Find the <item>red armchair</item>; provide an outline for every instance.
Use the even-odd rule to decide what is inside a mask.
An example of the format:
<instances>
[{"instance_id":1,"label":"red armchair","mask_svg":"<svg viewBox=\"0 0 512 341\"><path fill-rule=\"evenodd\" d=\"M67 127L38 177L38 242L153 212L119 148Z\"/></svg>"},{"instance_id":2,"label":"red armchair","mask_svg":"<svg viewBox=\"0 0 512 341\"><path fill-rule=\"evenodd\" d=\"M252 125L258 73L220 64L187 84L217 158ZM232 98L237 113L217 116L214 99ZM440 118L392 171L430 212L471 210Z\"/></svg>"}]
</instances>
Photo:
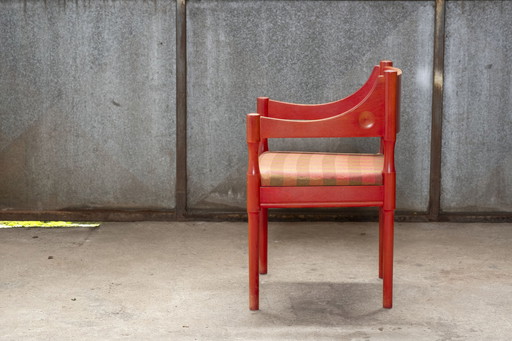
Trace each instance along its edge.
<instances>
[{"instance_id":1,"label":"red armchair","mask_svg":"<svg viewBox=\"0 0 512 341\"><path fill-rule=\"evenodd\" d=\"M251 310L259 310L259 274L267 274L267 226L268 208L303 207L341 207L374 206L379 207L379 277L383 279L383 308L392 308L393 246L395 197L395 183L394 148L399 125L400 82L401 70L393 67L391 61L382 61L374 69L367 82L356 92L350 96L335 102L313 105L295 104L276 101L263 97L257 98L257 113L247 114L248 171L247 176L247 204L249 236L249 304ZM281 152L268 151L268 138L314 138L318 137L381 137L380 152L376 154L348 154Z\"/></svg>"}]
</instances>

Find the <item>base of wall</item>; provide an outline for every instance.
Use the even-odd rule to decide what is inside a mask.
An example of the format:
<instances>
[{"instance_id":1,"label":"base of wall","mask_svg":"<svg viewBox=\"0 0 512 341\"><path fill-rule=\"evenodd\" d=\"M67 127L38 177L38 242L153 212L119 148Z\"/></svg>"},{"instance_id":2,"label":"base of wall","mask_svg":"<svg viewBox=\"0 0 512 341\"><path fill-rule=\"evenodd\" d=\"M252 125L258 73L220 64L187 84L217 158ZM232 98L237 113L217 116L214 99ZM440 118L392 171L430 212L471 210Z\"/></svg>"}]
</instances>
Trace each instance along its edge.
<instances>
[{"instance_id":1,"label":"base of wall","mask_svg":"<svg viewBox=\"0 0 512 341\"><path fill-rule=\"evenodd\" d=\"M52 220L75 221L117 221L121 222L136 221L172 221L176 220L176 215L174 211L133 210L88 210L56 211L12 211L0 211L0 220L26 220L47 221Z\"/></svg>"},{"instance_id":2,"label":"base of wall","mask_svg":"<svg viewBox=\"0 0 512 341\"><path fill-rule=\"evenodd\" d=\"M54 220L77 221L116 221L120 222L139 221L247 221L246 212L240 211L189 210L183 219L177 219L175 211L129 210L84 210L62 211L20 211L0 211L0 220L32 220L45 221ZM276 210L269 210L269 220L274 221L326 221L347 222L351 221L364 222L378 222L378 215L376 210L354 211L342 211L313 209L307 210ZM448 222L467 222L512 223L512 212L485 212L477 213L455 212L444 212L435 220L429 221ZM402 222L429 222L427 212L397 211L395 215L395 221Z\"/></svg>"}]
</instances>

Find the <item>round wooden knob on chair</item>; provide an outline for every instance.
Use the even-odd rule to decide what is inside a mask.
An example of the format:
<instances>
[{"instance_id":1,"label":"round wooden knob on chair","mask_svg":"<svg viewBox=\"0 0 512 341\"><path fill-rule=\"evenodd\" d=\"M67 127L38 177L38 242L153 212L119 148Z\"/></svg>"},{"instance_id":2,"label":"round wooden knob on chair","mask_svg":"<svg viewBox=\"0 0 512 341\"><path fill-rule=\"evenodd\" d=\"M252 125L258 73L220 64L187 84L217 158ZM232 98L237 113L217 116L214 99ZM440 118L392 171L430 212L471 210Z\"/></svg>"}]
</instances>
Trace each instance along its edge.
<instances>
[{"instance_id":1,"label":"round wooden knob on chair","mask_svg":"<svg viewBox=\"0 0 512 341\"><path fill-rule=\"evenodd\" d=\"M370 128L375 124L375 116L372 112L368 111L363 111L365 112L360 113L359 118L359 125L363 128L369 129Z\"/></svg>"}]
</instances>

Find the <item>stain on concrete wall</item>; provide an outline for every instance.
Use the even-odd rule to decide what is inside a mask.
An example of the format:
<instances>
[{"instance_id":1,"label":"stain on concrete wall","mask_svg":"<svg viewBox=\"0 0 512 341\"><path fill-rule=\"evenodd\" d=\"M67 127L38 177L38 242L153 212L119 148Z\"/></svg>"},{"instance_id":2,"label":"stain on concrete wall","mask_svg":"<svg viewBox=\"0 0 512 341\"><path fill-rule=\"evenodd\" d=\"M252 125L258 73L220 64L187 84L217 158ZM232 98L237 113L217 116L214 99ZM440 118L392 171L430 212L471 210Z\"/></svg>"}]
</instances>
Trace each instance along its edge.
<instances>
[{"instance_id":1,"label":"stain on concrete wall","mask_svg":"<svg viewBox=\"0 0 512 341\"><path fill-rule=\"evenodd\" d=\"M397 145L398 209L426 211L428 199L433 46L434 2L304 1L201 1L191 0L188 4L188 118L189 206L193 208L243 208L245 204L246 147L245 140L245 114L255 111L256 96L268 96L280 100L305 103L317 103L337 100L357 90L365 81L374 65L382 59L390 59L403 70L402 127ZM326 151L374 152L378 150L378 141L332 140L311 141L284 141L273 145L279 149L320 149Z\"/></svg>"},{"instance_id":2,"label":"stain on concrete wall","mask_svg":"<svg viewBox=\"0 0 512 341\"><path fill-rule=\"evenodd\" d=\"M175 3L171 1L1 1L0 6L0 165L0 209L52 210L74 208L133 208L170 209L174 208L175 136Z\"/></svg>"},{"instance_id":3,"label":"stain on concrete wall","mask_svg":"<svg viewBox=\"0 0 512 341\"><path fill-rule=\"evenodd\" d=\"M502 1L451 1L447 7L446 36L445 79L442 166L442 209L446 211L512 211L512 205L512 56L512 2Z\"/></svg>"}]
</instances>

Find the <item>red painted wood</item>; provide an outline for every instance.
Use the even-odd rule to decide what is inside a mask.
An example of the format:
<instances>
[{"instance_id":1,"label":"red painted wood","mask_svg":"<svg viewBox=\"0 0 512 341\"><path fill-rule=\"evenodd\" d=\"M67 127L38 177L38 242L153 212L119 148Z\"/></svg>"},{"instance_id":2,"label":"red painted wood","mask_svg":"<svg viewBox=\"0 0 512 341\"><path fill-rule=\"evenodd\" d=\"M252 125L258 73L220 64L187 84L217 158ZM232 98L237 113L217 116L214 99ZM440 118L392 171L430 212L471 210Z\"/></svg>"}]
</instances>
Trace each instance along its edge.
<instances>
[{"instance_id":1,"label":"red painted wood","mask_svg":"<svg viewBox=\"0 0 512 341\"><path fill-rule=\"evenodd\" d=\"M257 113L261 116L268 116L268 112L269 98L267 97L258 97L257 100ZM260 154L266 151L268 151L268 143L267 139L263 138L261 142L260 147Z\"/></svg>"},{"instance_id":2,"label":"red painted wood","mask_svg":"<svg viewBox=\"0 0 512 341\"><path fill-rule=\"evenodd\" d=\"M261 117L261 138L308 138L331 137L372 137L383 136L384 132L384 95L385 91L384 84L384 78L379 76L372 91L368 97L356 107L346 112L340 112L335 116L328 118L313 120L291 120L266 117Z\"/></svg>"},{"instance_id":3,"label":"red painted wood","mask_svg":"<svg viewBox=\"0 0 512 341\"><path fill-rule=\"evenodd\" d=\"M388 69L384 71L385 83L385 112L386 128L384 134L384 140L396 140L396 131L397 103L397 95L396 97L398 82L398 74L396 70Z\"/></svg>"},{"instance_id":4,"label":"red painted wood","mask_svg":"<svg viewBox=\"0 0 512 341\"><path fill-rule=\"evenodd\" d=\"M390 67L394 66L393 65L392 61L387 60L383 60L382 62L381 60L379 64L380 68L380 75L383 75L385 69L389 67Z\"/></svg>"},{"instance_id":5,"label":"red painted wood","mask_svg":"<svg viewBox=\"0 0 512 341\"><path fill-rule=\"evenodd\" d=\"M374 206L373 204L378 203L382 204L384 197L384 186L326 186L280 187L274 186L272 187L260 187L260 202L262 207L283 207L283 204L294 205L294 207L323 207L329 203L337 203L332 207L341 206L345 203L351 206L358 203L362 206ZM364 205L369 201L373 205Z\"/></svg>"},{"instance_id":6,"label":"red painted wood","mask_svg":"<svg viewBox=\"0 0 512 341\"><path fill-rule=\"evenodd\" d=\"M256 113L252 113L247 115L246 120L246 139L247 143L259 143L260 141L260 115Z\"/></svg>"},{"instance_id":7,"label":"red painted wood","mask_svg":"<svg viewBox=\"0 0 512 341\"><path fill-rule=\"evenodd\" d=\"M351 109L361 102L369 93L374 86L374 83L380 73L378 65L376 66L368 79L360 89L351 95L343 99L333 102L321 104L299 104L270 100L268 104L268 116L274 118L298 120L307 119L321 119L330 117L342 113Z\"/></svg>"},{"instance_id":8,"label":"red painted wood","mask_svg":"<svg viewBox=\"0 0 512 341\"><path fill-rule=\"evenodd\" d=\"M259 274L267 274L267 265L268 243L268 208L261 208L259 220Z\"/></svg>"},{"instance_id":9,"label":"red painted wood","mask_svg":"<svg viewBox=\"0 0 512 341\"><path fill-rule=\"evenodd\" d=\"M324 208L333 207L381 207L384 203L381 201L355 202L340 202L326 201L324 202L302 202L298 203L294 202L274 203L261 204L261 207L268 208L303 208L326 207Z\"/></svg>"},{"instance_id":10,"label":"red painted wood","mask_svg":"<svg viewBox=\"0 0 512 341\"><path fill-rule=\"evenodd\" d=\"M397 69L397 73L398 77L397 76L396 93L396 119L395 117L396 123L396 133L399 133L400 129L400 123L401 97L401 74L402 74L401 70Z\"/></svg>"},{"instance_id":11,"label":"red painted wood","mask_svg":"<svg viewBox=\"0 0 512 341\"><path fill-rule=\"evenodd\" d=\"M259 124L260 116L257 114L247 114L247 132L248 156L247 183L247 212L259 212L259 197L260 177L258 160L260 137L259 138L260 133Z\"/></svg>"},{"instance_id":12,"label":"red painted wood","mask_svg":"<svg viewBox=\"0 0 512 341\"><path fill-rule=\"evenodd\" d=\"M384 220L383 227L383 307L388 309L392 308L393 277L393 255L394 215L394 211L390 210L390 211L385 210L383 220Z\"/></svg>"},{"instance_id":13,"label":"red painted wood","mask_svg":"<svg viewBox=\"0 0 512 341\"><path fill-rule=\"evenodd\" d=\"M396 206L396 194L394 188L395 190L396 184L396 173L394 172L392 173L383 173L384 179L384 203L383 208L386 210L394 210Z\"/></svg>"},{"instance_id":14,"label":"red painted wood","mask_svg":"<svg viewBox=\"0 0 512 341\"><path fill-rule=\"evenodd\" d=\"M250 310L259 310L259 281L258 256L259 242L258 238L259 228L259 213L255 212L248 212L248 228L249 242L248 247L249 251L249 298Z\"/></svg>"},{"instance_id":15,"label":"red painted wood","mask_svg":"<svg viewBox=\"0 0 512 341\"><path fill-rule=\"evenodd\" d=\"M259 121L260 117L258 114L248 114L246 124L247 133L248 155L247 185L247 201L248 223L249 274L249 306L251 310L259 310L259 271L258 267L259 239L259 215L260 207L259 198L260 176L258 162L258 157L260 141Z\"/></svg>"},{"instance_id":16,"label":"red painted wood","mask_svg":"<svg viewBox=\"0 0 512 341\"><path fill-rule=\"evenodd\" d=\"M383 279L383 227L384 219L383 221L384 214L383 207L379 208L379 278Z\"/></svg>"},{"instance_id":17,"label":"red painted wood","mask_svg":"<svg viewBox=\"0 0 512 341\"><path fill-rule=\"evenodd\" d=\"M392 308L394 216L396 196L396 174L394 160L396 136L399 130L400 90L401 71L393 66L392 61L382 61L374 69L368 81L351 96L335 102L316 105L304 105L275 101L265 97L257 98L257 114L247 114L248 169L247 174L247 207L249 226L249 280L250 310L259 309L259 273L267 273L268 217L267 208L302 207L330 207L375 206L379 207L379 277L383 279L383 308ZM380 152L384 155L383 186L315 186L293 187L262 187L259 172L258 157L261 152L268 150L267 138L348 137L374 137L381 136Z\"/></svg>"}]
</instances>

